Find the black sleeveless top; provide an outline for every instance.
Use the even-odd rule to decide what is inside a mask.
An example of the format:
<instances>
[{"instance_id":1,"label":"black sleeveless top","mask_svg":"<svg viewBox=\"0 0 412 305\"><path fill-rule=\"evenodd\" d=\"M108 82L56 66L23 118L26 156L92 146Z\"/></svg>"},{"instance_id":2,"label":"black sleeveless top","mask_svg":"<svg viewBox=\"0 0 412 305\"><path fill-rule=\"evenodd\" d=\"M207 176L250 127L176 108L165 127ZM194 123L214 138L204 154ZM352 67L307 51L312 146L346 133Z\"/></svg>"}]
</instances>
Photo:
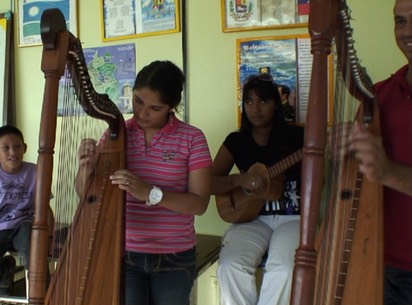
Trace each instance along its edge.
<instances>
[{"instance_id":1,"label":"black sleeveless top","mask_svg":"<svg viewBox=\"0 0 412 305\"><path fill-rule=\"evenodd\" d=\"M262 163L269 167L275 164L303 147L304 129L298 126L288 126L285 130L287 132L286 136L282 137L282 141L277 143L271 143L266 146L261 146L256 143L251 135L245 134L238 131L229 134L226 138L223 144L231 153L234 157L235 164L240 172L247 172L250 167L257 162ZM294 215L300 214L301 161L288 169L284 173L286 177L285 186L285 190L282 197L269 206L278 207L280 210L273 214Z\"/></svg>"}]
</instances>

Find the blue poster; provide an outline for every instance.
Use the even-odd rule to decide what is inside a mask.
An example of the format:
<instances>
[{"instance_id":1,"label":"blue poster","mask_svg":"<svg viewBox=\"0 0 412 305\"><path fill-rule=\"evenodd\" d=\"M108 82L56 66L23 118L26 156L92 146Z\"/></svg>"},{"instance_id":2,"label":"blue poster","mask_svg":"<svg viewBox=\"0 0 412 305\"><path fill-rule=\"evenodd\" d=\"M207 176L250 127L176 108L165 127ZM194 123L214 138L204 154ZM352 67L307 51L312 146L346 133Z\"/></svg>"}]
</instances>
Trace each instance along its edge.
<instances>
[{"instance_id":1,"label":"blue poster","mask_svg":"<svg viewBox=\"0 0 412 305\"><path fill-rule=\"evenodd\" d=\"M83 51L86 62L89 75L95 91L101 94L107 94L110 100L119 108L122 113L133 113L132 106L133 87L136 76L136 68L135 45L132 43L111 46L107 46L91 48L85 48ZM59 96L58 116L63 116L79 114L77 110L70 111L63 106L64 96ZM61 80L59 95L64 93L66 79Z\"/></svg>"},{"instance_id":2,"label":"blue poster","mask_svg":"<svg viewBox=\"0 0 412 305\"><path fill-rule=\"evenodd\" d=\"M41 44L40 28L41 18L42 15L45 10L55 8L59 9L63 14L66 21L66 28L75 35L77 34L75 7L75 0L19 0L18 4L19 18L19 45L23 46L30 45Z\"/></svg>"}]
</instances>

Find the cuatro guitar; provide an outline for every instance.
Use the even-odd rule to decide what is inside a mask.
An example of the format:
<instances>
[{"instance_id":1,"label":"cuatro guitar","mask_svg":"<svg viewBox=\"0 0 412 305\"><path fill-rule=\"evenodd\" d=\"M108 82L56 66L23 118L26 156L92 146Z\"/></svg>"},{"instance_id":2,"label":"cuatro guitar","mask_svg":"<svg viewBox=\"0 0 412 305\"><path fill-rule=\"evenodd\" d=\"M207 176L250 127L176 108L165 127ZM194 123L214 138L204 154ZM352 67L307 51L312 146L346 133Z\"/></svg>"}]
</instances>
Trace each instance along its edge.
<instances>
[{"instance_id":1,"label":"cuatro guitar","mask_svg":"<svg viewBox=\"0 0 412 305\"><path fill-rule=\"evenodd\" d=\"M273 201L280 198L284 189L284 176L280 175L289 168L302 160L303 153L302 149L300 149L279 162L268 168L263 163L254 163L247 172L260 175L267 181L267 188L263 191L258 193L248 191L238 187L227 193L220 195L216 195L216 202L218 213L223 220L230 223L239 223L252 221L254 219L258 216L261 209L267 200Z\"/></svg>"}]
</instances>

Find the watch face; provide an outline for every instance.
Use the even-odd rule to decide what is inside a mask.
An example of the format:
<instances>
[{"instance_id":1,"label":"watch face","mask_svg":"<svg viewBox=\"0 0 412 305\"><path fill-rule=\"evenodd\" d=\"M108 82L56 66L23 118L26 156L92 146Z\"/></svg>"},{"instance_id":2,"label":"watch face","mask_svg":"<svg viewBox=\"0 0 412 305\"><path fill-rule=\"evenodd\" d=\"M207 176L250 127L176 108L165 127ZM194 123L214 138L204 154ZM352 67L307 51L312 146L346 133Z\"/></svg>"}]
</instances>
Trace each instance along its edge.
<instances>
[{"instance_id":1,"label":"watch face","mask_svg":"<svg viewBox=\"0 0 412 305\"><path fill-rule=\"evenodd\" d=\"M160 191L155 189L153 192L153 198L156 202L157 201L161 199L161 193L159 192Z\"/></svg>"},{"instance_id":2,"label":"watch face","mask_svg":"<svg viewBox=\"0 0 412 305\"><path fill-rule=\"evenodd\" d=\"M163 194L163 193L160 188L155 187L151 190L150 195L150 203L152 204L156 204L160 202L162 198Z\"/></svg>"}]
</instances>

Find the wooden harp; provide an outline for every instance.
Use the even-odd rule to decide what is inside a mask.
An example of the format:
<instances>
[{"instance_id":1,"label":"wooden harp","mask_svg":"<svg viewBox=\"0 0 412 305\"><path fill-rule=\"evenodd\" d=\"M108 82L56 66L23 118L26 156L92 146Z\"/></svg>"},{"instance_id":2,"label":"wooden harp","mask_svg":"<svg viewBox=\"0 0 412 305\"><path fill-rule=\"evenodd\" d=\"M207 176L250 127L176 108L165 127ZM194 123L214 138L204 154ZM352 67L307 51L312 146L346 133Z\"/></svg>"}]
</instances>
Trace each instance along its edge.
<instances>
[{"instance_id":1,"label":"wooden harp","mask_svg":"<svg viewBox=\"0 0 412 305\"><path fill-rule=\"evenodd\" d=\"M109 176L116 170L125 168L125 128L123 116L114 103L106 96L95 92L88 73L80 41L66 29L66 22L62 13L57 8L44 11L41 20L41 33L43 44L42 70L45 76L45 87L40 129L36 187L35 214L32 233L31 252L29 275L29 304L72 305L78 304L97 305L118 305L124 303L123 282L124 238L124 192L110 183ZM76 97L84 110L91 117L105 121L108 125L109 137L98 151L97 165L90 177L86 191L78 206L57 262L57 268L51 277L47 286L48 242L47 211L51 192L53 164L53 153L55 144L59 82L66 68L69 72ZM65 181L65 183L74 183L74 181Z\"/></svg>"},{"instance_id":2,"label":"wooden harp","mask_svg":"<svg viewBox=\"0 0 412 305\"><path fill-rule=\"evenodd\" d=\"M323 222L319 231L319 216L324 178L319 173L325 172L325 152L327 128L328 84L328 57L335 41L337 57L336 70L345 84L349 93L361 102L356 120L365 124L375 134L379 134L379 119L377 106L371 82L358 62L354 48L348 8L344 0L311 0L311 8L309 23L312 45L313 63L305 139L302 175L302 211L300 244L296 252L291 301L291 305L345 305L360 304L383 305L383 218L382 191L381 186L364 179L358 169L358 164L353 155L347 153L340 163L339 177L334 180L335 187L328 201ZM335 99L343 91L335 90Z\"/></svg>"}]
</instances>

